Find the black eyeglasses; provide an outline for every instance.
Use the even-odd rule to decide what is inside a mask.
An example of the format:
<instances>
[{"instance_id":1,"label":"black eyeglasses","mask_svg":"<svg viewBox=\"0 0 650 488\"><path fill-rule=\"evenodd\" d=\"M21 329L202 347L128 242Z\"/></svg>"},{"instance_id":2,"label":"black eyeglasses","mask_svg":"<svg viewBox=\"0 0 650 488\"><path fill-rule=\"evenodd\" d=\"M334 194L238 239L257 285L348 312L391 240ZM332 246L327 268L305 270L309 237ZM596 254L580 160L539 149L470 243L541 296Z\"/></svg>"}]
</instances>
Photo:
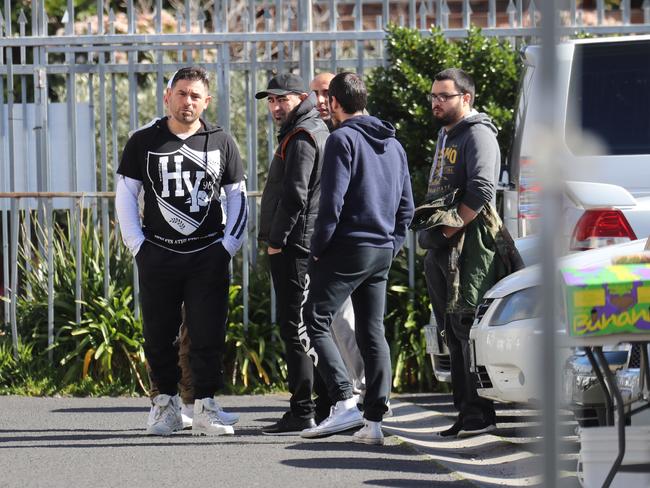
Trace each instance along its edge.
<instances>
[{"instance_id":1,"label":"black eyeglasses","mask_svg":"<svg viewBox=\"0 0 650 488\"><path fill-rule=\"evenodd\" d=\"M427 100L431 103L436 100L442 103L445 103L449 99L458 96L463 96L464 94L465 93L447 94L438 94L431 93L427 94Z\"/></svg>"}]
</instances>

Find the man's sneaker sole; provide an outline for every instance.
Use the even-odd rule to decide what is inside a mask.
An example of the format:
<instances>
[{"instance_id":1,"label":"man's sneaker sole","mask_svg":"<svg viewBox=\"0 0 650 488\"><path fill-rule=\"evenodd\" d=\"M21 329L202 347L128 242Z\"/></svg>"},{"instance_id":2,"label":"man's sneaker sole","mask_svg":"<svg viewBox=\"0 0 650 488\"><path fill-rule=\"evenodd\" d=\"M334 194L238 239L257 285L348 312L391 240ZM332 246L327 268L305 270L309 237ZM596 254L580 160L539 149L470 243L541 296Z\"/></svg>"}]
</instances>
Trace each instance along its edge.
<instances>
[{"instance_id":1,"label":"man's sneaker sole","mask_svg":"<svg viewBox=\"0 0 650 488\"><path fill-rule=\"evenodd\" d=\"M192 427L192 436L211 436L230 435L234 435L234 430L232 426L223 425L218 428L204 428L198 427L200 428Z\"/></svg>"},{"instance_id":2,"label":"man's sneaker sole","mask_svg":"<svg viewBox=\"0 0 650 488\"><path fill-rule=\"evenodd\" d=\"M383 445L384 443L384 437L379 438L375 438L359 437L353 436L353 441L359 443L361 443L369 445Z\"/></svg>"},{"instance_id":3,"label":"man's sneaker sole","mask_svg":"<svg viewBox=\"0 0 650 488\"><path fill-rule=\"evenodd\" d=\"M355 428L360 427L364 425L363 419L361 417L359 420L347 422L334 427L319 430L318 427L311 429L306 429L299 433L302 438L315 438L328 436Z\"/></svg>"},{"instance_id":4,"label":"man's sneaker sole","mask_svg":"<svg viewBox=\"0 0 650 488\"><path fill-rule=\"evenodd\" d=\"M495 430L496 426L492 424L485 427L481 429L473 430L460 430L457 435L457 438L465 438L483 434L491 432Z\"/></svg>"},{"instance_id":5,"label":"man's sneaker sole","mask_svg":"<svg viewBox=\"0 0 650 488\"><path fill-rule=\"evenodd\" d=\"M302 433L301 429L296 431L275 432L266 432L262 431L263 436L264 435L271 436L298 436Z\"/></svg>"},{"instance_id":6,"label":"man's sneaker sole","mask_svg":"<svg viewBox=\"0 0 650 488\"><path fill-rule=\"evenodd\" d=\"M220 416L219 419L223 425L233 426L237 424L239 422L240 418L238 417L234 419L226 421L226 420L223 419L222 420Z\"/></svg>"},{"instance_id":7,"label":"man's sneaker sole","mask_svg":"<svg viewBox=\"0 0 650 488\"><path fill-rule=\"evenodd\" d=\"M181 426L170 431L166 431L166 430L162 432L155 429L153 425L151 426L147 426L146 432L148 435L161 436L167 436L171 435L175 432L183 430L182 424Z\"/></svg>"}]
</instances>

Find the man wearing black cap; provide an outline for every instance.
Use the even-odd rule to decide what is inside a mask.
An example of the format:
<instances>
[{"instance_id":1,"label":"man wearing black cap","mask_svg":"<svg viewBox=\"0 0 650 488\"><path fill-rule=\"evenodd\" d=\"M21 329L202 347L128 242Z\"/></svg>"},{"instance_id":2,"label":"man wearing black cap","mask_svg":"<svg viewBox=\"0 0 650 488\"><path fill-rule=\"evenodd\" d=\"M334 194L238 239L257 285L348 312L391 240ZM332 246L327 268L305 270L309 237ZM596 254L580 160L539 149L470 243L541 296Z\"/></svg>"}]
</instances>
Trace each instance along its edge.
<instances>
[{"instance_id":1,"label":"man wearing black cap","mask_svg":"<svg viewBox=\"0 0 650 488\"><path fill-rule=\"evenodd\" d=\"M266 90L259 92L254 96L258 99L267 98L269 112L279 129L277 149L271 162L261 202L259 240L267 243L272 277L277 299L278 322L281 335L285 343L289 390L291 394L290 409L279 421L263 430L264 434L291 434L315 426L312 393L314 378L314 367L311 356L316 356L302 323L301 304L305 298L307 265L310 242L318 209L320 193L320 178L324 147L329 131L316 109L315 94L308 95L305 82L298 76L285 72L269 80Z\"/></svg>"}]
</instances>

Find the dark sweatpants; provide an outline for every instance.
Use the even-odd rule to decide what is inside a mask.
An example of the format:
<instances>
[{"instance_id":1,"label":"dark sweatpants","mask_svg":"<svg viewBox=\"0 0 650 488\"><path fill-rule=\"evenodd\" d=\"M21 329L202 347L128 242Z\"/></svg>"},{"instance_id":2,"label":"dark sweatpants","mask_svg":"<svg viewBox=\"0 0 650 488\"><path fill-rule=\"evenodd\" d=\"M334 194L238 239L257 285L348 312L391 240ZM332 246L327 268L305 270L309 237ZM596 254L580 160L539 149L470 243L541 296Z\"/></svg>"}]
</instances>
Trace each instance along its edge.
<instances>
[{"instance_id":1,"label":"dark sweatpants","mask_svg":"<svg viewBox=\"0 0 650 488\"><path fill-rule=\"evenodd\" d=\"M138 268L145 341L144 347L145 355L151 369L152 378L158 387L160 393L172 395L176 394L181 372L178 363L178 350L174 344L182 318L181 307L185 303L185 322L190 340L190 364L195 399L211 397L223 386L223 376L222 365L228 309L230 256L219 242L200 251L184 254L173 252L146 241L136 256L136 261Z\"/></svg>"},{"instance_id":2,"label":"dark sweatpants","mask_svg":"<svg viewBox=\"0 0 650 488\"><path fill-rule=\"evenodd\" d=\"M385 338L383 319L388 272L392 261L393 249L335 244L331 244L318 261L310 260L308 275L308 297L303 309L303 317L309 341L303 344L312 357L327 387L330 399L334 402L350 398L353 394L348 372L337 347L332 338L330 326L334 316L347 298L351 295L355 316L355 335L365 365L366 383L366 393L364 401L364 417L372 421L381 421L387 407L391 383L390 351Z\"/></svg>"},{"instance_id":3,"label":"dark sweatpants","mask_svg":"<svg viewBox=\"0 0 650 488\"><path fill-rule=\"evenodd\" d=\"M445 338L450 354L451 376L454 405L459 412L459 420L464 421L476 419L494 423L495 419L495 413L492 401L478 396L476 386L476 377L470 373L470 353L469 334L473 321L473 314L446 314L449 250L448 246L443 248L428 250L425 259L425 274L429 295L437 324L445 330Z\"/></svg>"},{"instance_id":4,"label":"dark sweatpants","mask_svg":"<svg viewBox=\"0 0 650 488\"><path fill-rule=\"evenodd\" d=\"M314 418L314 403L312 399L312 391L314 384L314 367L312 362L307 356L299 340L298 331L300 321L300 309L305 296L305 276L307 272L308 255L290 247L285 247L281 252L269 256L271 272L276 296L277 321L279 325L280 333L285 345L285 359L287 364L288 380L288 387L291 394L290 407L293 416L299 418Z\"/></svg>"}]
</instances>

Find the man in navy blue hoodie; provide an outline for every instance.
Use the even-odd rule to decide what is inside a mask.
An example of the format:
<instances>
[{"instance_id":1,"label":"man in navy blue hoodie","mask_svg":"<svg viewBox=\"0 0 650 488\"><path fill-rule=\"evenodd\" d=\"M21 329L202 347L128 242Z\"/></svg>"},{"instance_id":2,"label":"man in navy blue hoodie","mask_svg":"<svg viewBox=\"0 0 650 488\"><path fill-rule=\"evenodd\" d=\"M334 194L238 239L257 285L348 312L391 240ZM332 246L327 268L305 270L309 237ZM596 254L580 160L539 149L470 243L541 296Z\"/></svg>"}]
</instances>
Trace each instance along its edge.
<instances>
[{"instance_id":1,"label":"man in navy blue hoodie","mask_svg":"<svg viewBox=\"0 0 650 488\"><path fill-rule=\"evenodd\" d=\"M390 352L384 333L383 317L388 274L392 260L404 242L408 226L412 220L414 207L406 154L396 138L393 126L372 116L363 115L367 98L366 88L360 77L353 73L341 73L333 78L329 86L329 100L332 117L338 127L327 139L321 176L321 192L319 211L311 241L311 257L308 267L308 294L303 309L304 326L310 342L302 344L316 353L311 356L328 389L330 399L335 403L328 418L315 427L303 430L300 435L305 438L319 437L361 426L364 422L356 405L347 371L331 335L330 326L333 317L347 298L351 295L356 319L356 337L364 361L366 376L366 392L364 404L365 426L353 435L355 441L373 444L382 444L381 420L386 412L391 382Z\"/></svg>"}]
</instances>

